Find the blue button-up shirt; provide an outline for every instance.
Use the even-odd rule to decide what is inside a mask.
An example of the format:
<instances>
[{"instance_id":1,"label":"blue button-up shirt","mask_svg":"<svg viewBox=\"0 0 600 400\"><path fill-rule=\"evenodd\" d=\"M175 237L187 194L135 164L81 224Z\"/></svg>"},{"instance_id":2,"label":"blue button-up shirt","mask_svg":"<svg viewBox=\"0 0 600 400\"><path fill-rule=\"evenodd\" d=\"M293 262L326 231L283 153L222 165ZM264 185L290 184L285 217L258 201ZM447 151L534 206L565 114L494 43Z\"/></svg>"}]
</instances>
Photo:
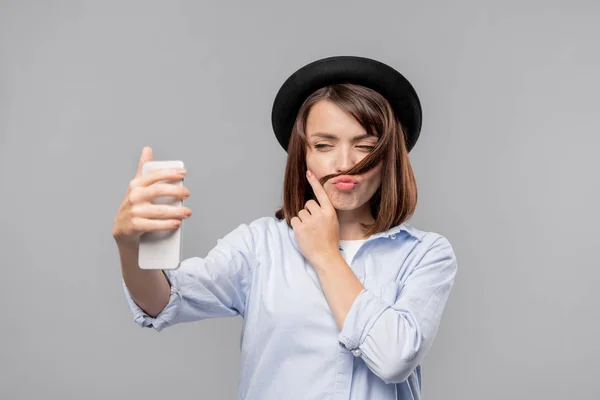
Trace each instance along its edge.
<instances>
[{"instance_id":1,"label":"blue button-up shirt","mask_svg":"<svg viewBox=\"0 0 600 400\"><path fill-rule=\"evenodd\" d=\"M173 324L219 317L243 316L239 392L239 399L266 400L294 399L303 400L342 399L413 400L420 399L421 385L421 363L431 346L437 331L457 270L456 257L449 242L443 235L418 230L406 223L370 236L347 263L365 288L352 305L340 331L329 307L315 270L303 256L291 228L282 220L271 217L264 217L239 226L218 241L204 258L194 257L183 260L179 268L163 271L171 285L170 300L160 314L153 318L136 305L123 282L125 295L136 322L144 327L152 327L158 331Z\"/></svg>"}]
</instances>

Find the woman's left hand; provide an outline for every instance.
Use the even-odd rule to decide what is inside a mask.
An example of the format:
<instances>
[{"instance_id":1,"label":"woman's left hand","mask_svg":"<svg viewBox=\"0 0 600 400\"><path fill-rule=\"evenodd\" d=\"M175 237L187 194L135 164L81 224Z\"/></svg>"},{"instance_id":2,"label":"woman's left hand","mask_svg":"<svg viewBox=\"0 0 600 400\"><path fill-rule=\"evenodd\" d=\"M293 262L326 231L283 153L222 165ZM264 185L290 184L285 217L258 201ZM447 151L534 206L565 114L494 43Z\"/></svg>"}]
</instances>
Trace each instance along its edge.
<instances>
[{"instance_id":1,"label":"woman's left hand","mask_svg":"<svg viewBox=\"0 0 600 400\"><path fill-rule=\"evenodd\" d=\"M307 175L308 181L311 185L319 203L314 200L310 200L305 204L305 208L299 211L298 216L291 218L291 224L293 228L296 239L303 254L313 266L319 264L329 257L339 255L339 225L335 208L333 207L327 194L317 178L308 170Z\"/></svg>"}]
</instances>

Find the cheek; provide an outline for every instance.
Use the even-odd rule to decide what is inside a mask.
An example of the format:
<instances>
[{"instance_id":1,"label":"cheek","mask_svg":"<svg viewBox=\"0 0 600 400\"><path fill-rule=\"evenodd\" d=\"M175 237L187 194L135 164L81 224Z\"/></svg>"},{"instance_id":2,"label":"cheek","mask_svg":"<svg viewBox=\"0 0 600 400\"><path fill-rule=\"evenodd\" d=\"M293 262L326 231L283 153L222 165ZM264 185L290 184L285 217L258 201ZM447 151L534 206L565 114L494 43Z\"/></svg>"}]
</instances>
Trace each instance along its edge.
<instances>
[{"instance_id":1,"label":"cheek","mask_svg":"<svg viewBox=\"0 0 600 400\"><path fill-rule=\"evenodd\" d=\"M381 183L381 174L382 168L381 163L380 165L376 167L367 173L367 177L370 186L376 186L378 187Z\"/></svg>"},{"instance_id":2,"label":"cheek","mask_svg":"<svg viewBox=\"0 0 600 400\"><path fill-rule=\"evenodd\" d=\"M365 189L364 194L365 196L372 197L379 187L380 187L381 183L381 178L379 174L372 176L368 181L367 185L365 185Z\"/></svg>"},{"instance_id":3,"label":"cheek","mask_svg":"<svg viewBox=\"0 0 600 400\"><path fill-rule=\"evenodd\" d=\"M319 178L327 174L324 172L326 172L325 163L317 157L311 157L310 155L306 157L306 162L308 170L309 169Z\"/></svg>"}]
</instances>

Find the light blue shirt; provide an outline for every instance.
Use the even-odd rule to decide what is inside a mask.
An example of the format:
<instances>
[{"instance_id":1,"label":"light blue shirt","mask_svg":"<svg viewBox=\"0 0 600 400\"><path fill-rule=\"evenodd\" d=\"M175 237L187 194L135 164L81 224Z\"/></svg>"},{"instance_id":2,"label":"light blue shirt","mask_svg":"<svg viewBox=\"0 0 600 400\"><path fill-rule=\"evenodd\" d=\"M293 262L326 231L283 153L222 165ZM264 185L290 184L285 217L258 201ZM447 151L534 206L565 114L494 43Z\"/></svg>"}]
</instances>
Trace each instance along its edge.
<instances>
[{"instance_id":1,"label":"light blue shirt","mask_svg":"<svg viewBox=\"0 0 600 400\"><path fill-rule=\"evenodd\" d=\"M152 318L136 305L123 282L125 295L136 322L144 327L152 327L158 331L174 324L202 320L207 318L243 316L239 398L248 400L313 399L355 400L372 399L416 400L421 398L421 363L433 343L457 270L455 254L448 240L440 234L418 230L406 223L373 235L363 242L348 264L365 288L358 296L349 311L340 332L328 304L315 271L302 254L291 227L273 217L264 217L239 226L218 241L204 258L194 257L184 260L177 270L163 270L171 285L170 301L156 318Z\"/></svg>"}]
</instances>

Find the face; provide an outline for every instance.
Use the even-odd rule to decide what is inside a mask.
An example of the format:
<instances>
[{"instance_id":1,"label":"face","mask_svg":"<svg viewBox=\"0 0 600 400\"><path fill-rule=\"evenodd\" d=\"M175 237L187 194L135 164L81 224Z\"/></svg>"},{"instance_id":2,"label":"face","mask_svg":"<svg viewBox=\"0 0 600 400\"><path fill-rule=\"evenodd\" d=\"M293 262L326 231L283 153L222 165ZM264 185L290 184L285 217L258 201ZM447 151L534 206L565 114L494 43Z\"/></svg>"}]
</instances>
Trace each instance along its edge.
<instances>
[{"instance_id":1,"label":"face","mask_svg":"<svg viewBox=\"0 0 600 400\"><path fill-rule=\"evenodd\" d=\"M306 134L308 143L306 161L308 167L319 179L325 175L347 171L369 154L374 148L378 140L376 136L368 135L366 130L350 115L332 102L322 100L312 106L307 117ZM361 175L352 175L356 181L355 185L342 183L336 184L332 182L343 177L334 178L326 182L323 186L338 213L343 212L355 214L370 214L369 207L369 201L381 184L381 174L382 162L376 167Z\"/></svg>"}]
</instances>

